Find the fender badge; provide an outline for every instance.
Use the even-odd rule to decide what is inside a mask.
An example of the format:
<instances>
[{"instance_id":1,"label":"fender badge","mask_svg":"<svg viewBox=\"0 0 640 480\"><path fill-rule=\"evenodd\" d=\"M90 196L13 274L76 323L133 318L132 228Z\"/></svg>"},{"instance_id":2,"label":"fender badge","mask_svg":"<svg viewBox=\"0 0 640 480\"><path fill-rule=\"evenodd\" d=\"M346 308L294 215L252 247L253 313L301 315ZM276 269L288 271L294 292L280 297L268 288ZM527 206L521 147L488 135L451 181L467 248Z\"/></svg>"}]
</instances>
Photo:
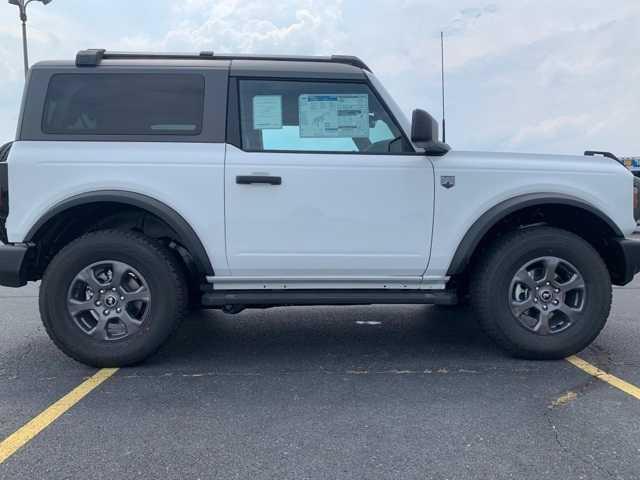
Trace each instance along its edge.
<instances>
[{"instance_id":1,"label":"fender badge","mask_svg":"<svg viewBox=\"0 0 640 480\"><path fill-rule=\"evenodd\" d=\"M455 176L441 176L441 184L444 188L449 189L453 188L455 185Z\"/></svg>"}]
</instances>

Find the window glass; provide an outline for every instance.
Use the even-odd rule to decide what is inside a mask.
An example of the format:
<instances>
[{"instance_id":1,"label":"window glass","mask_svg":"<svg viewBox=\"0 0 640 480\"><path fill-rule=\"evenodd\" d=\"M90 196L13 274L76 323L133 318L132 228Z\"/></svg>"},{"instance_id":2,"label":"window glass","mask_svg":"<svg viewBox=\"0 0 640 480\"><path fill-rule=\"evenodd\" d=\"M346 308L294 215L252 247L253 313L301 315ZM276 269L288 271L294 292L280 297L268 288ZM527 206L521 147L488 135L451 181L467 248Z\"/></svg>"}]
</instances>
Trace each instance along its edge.
<instances>
[{"instance_id":1,"label":"window glass","mask_svg":"<svg viewBox=\"0 0 640 480\"><path fill-rule=\"evenodd\" d=\"M365 83L338 83L299 81L241 80L240 85L240 104L242 143L243 149L250 151L353 152L372 153L391 153L414 152L407 144L398 127Z\"/></svg>"},{"instance_id":2,"label":"window glass","mask_svg":"<svg viewBox=\"0 0 640 480\"><path fill-rule=\"evenodd\" d=\"M44 133L75 135L89 134L96 135L197 135L201 133L204 102L204 78L198 75L179 74L61 74L51 78L46 98L43 125Z\"/></svg>"}]
</instances>

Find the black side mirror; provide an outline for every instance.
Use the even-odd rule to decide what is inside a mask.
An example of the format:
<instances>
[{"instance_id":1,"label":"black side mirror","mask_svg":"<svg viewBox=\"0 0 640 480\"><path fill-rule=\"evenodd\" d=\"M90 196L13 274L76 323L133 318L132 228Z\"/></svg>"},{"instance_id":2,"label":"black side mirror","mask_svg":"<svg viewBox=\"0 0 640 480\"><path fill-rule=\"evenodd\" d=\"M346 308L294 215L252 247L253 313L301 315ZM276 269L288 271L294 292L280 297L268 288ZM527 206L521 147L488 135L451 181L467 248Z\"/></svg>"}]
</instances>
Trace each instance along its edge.
<instances>
[{"instance_id":1,"label":"black side mirror","mask_svg":"<svg viewBox=\"0 0 640 480\"><path fill-rule=\"evenodd\" d=\"M447 144L439 141L438 128L438 124L428 112L420 109L413 110L412 120L411 139L414 144L420 148L424 148L427 155L442 156L451 150Z\"/></svg>"}]
</instances>

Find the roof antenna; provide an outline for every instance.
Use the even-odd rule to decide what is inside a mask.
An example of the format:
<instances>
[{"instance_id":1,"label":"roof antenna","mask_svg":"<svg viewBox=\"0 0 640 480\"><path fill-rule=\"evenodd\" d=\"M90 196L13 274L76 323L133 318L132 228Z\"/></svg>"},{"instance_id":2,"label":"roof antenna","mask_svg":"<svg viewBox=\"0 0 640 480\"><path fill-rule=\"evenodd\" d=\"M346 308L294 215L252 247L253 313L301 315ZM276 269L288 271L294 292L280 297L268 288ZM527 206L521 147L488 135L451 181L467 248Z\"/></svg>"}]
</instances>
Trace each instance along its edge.
<instances>
[{"instance_id":1,"label":"roof antenna","mask_svg":"<svg viewBox=\"0 0 640 480\"><path fill-rule=\"evenodd\" d=\"M445 68L444 59L444 34L441 30L441 72L442 94L442 129L443 143L446 143L446 129L445 106L445 77L444 72Z\"/></svg>"}]
</instances>

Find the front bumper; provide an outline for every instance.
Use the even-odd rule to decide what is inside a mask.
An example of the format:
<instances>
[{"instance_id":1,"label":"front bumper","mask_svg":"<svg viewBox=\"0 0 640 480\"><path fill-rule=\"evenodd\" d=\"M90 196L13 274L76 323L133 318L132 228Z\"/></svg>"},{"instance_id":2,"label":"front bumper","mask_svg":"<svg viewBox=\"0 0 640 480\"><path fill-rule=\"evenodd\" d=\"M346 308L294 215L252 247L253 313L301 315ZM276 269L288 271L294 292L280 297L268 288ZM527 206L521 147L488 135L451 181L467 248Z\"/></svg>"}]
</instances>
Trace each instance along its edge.
<instances>
[{"instance_id":1,"label":"front bumper","mask_svg":"<svg viewBox=\"0 0 640 480\"><path fill-rule=\"evenodd\" d=\"M625 285L631 282L636 274L640 273L640 241L628 239L615 239L616 248L618 260L617 262L618 270L613 276L614 284L619 285Z\"/></svg>"},{"instance_id":2,"label":"front bumper","mask_svg":"<svg viewBox=\"0 0 640 480\"><path fill-rule=\"evenodd\" d=\"M19 245L5 245L0 242L0 285L8 287L20 287L26 285L25 274L25 258L29 250L29 246Z\"/></svg>"}]
</instances>

